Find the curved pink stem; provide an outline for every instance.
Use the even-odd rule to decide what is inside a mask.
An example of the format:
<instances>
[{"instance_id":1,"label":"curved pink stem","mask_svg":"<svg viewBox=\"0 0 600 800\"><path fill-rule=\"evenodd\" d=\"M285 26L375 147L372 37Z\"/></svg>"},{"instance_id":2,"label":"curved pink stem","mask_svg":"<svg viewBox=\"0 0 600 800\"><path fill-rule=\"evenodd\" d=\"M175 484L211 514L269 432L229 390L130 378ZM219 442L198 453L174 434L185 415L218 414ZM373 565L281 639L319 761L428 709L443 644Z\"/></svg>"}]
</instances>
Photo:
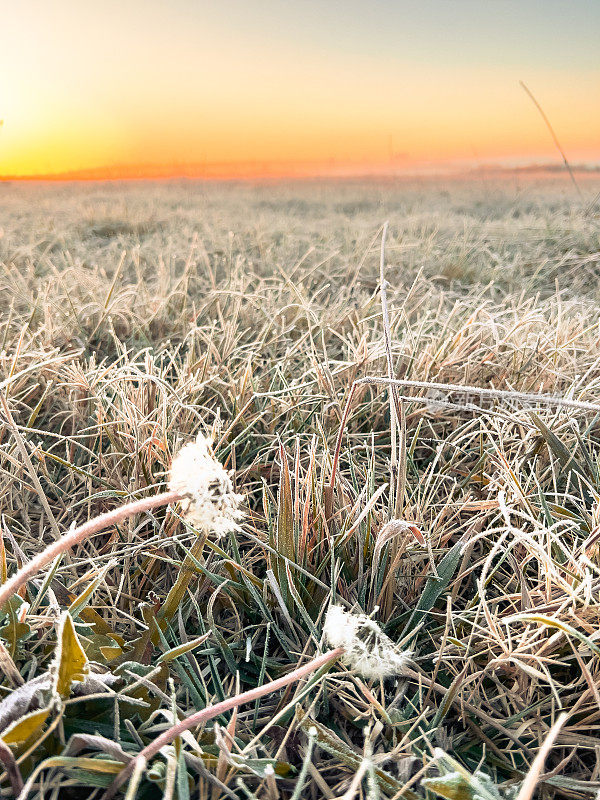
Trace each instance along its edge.
<instances>
[{"instance_id":1,"label":"curved pink stem","mask_svg":"<svg viewBox=\"0 0 600 800\"><path fill-rule=\"evenodd\" d=\"M244 703L248 703L297 681L345 653L343 648L339 647L316 657L302 666L280 678L263 685L234 696L199 711L183 719L161 734L140 752L117 776L105 794L103 800L108 800L130 776L134 770L138 761L142 759L147 761L159 752L161 748L173 741L180 734L227 711Z\"/></svg>"},{"instance_id":2,"label":"curved pink stem","mask_svg":"<svg viewBox=\"0 0 600 800\"><path fill-rule=\"evenodd\" d=\"M164 493L141 499L117 508L92 519L78 527L71 530L32 559L0 587L0 608L14 595L16 591L45 566L52 561L59 555L90 536L120 522L125 519L139 513L183 499L178 492L170 491Z\"/></svg>"}]
</instances>

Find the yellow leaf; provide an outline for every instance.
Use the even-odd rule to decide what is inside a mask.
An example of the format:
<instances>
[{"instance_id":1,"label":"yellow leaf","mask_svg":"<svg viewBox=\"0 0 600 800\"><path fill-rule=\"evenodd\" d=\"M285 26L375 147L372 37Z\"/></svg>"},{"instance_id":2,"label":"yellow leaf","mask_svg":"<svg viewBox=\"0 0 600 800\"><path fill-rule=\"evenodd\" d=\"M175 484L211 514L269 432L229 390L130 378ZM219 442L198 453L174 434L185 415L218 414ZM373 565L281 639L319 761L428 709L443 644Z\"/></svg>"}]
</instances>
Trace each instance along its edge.
<instances>
[{"instance_id":1,"label":"yellow leaf","mask_svg":"<svg viewBox=\"0 0 600 800\"><path fill-rule=\"evenodd\" d=\"M188 642L171 649L165 652L157 659L156 663L159 664L166 661L170 661L184 654L197 647L207 640L211 634L211 631L210 631Z\"/></svg>"},{"instance_id":2,"label":"yellow leaf","mask_svg":"<svg viewBox=\"0 0 600 800\"><path fill-rule=\"evenodd\" d=\"M474 795L470 785L464 778L456 773L446 775L434 778L427 778L423 779L423 783L429 791L434 792L447 800L472 800Z\"/></svg>"},{"instance_id":3,"label":"yellow leaf","mask_svg":"<svg viewBox=\"0 0 600 800\"><path fill-rule=\"evenodd\" d=\"M117 646L100 646L99 650L106 661L110 661L114 659L119 657L123 651L121 647Z\"/></svg>"},{"instance_id":4,"label":"yellow leaf","mask_svg":"<svg viewBox=\"0 0 600 800\"><path fill-rule=\"evenodd\" d=\"M72 681L83 681L89 670L89 663L87 657L77 636L72 618L66 611L63 616L59 630L55 689L62 698L70 695Z\"/></svg>"},{"instance_id":5,"label":"yellow leaf","mask_svg":"<svg viewBox=\"0 0 600 800\"><path fill-rule=\"evenodd\" d=\"M120 647L124 646L125 642L124 638L120 635L114 632L110 626L105 621L95 610L88 606L80 612L81 619L93 626L94 632L108 636L116 642Z\"/></svg>"},{"instance_id":6,"label":"yellow leaf","mask_svg":"<svg viewBox=\"0 0 600 800\"><path fill-rule=\"evenodd\" d=\"M113 760L88 757L79 757L67 760L71 763L65 763L64 766L101 773L116 774L122 771L124 766L123 762Z\"/></svg>"},{"instance_id":7,"label":"yellow leaf","mask_svg":"<svg viewBox=\"0 0 600 800\"><path fill-rule=\"evenodd\" d=\"M5 744L10 745L15 745L26 741L40 730L45 723L50 713L50 709L47 708L27 714L14 722L7 728L2 733L1 737Z\"/></svg>"}]
</instances>

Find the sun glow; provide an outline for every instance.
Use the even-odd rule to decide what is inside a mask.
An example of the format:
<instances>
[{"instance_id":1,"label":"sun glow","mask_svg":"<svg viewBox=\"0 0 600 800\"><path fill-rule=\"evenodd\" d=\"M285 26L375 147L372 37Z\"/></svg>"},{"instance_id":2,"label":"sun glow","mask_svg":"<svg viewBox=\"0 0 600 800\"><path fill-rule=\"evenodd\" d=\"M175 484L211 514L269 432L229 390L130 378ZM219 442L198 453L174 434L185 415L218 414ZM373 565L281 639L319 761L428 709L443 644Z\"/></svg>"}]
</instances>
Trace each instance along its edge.
<instances>
[{"instance_id":1,"label":"sun glow","mask_svg":"<svg viewBox=\"0 0 600 800\"><path fill-rule=\"evenodd\" d=\"M422 3L355 0L322 6L310 0L284 5L267 0L257 6L248 0L227 0L218 8L180 0L169 6L155 2L104 3L35 0L10 10L0 61L0 176L58 175L95 176L293 174L350 169L386 171L460 160L473 162L557 159L552 142L534 107L517 84L522 77L531 85L573 160L593 162L600 160L600 72L595 56L594 27L600 34L600 12L584 2L573 2L567 22L552 2L538 21L512 0L485 11L466 0L455 5L433 0ZM387 26L372 18L379 11Z\"/></svg>"}]
</instances>

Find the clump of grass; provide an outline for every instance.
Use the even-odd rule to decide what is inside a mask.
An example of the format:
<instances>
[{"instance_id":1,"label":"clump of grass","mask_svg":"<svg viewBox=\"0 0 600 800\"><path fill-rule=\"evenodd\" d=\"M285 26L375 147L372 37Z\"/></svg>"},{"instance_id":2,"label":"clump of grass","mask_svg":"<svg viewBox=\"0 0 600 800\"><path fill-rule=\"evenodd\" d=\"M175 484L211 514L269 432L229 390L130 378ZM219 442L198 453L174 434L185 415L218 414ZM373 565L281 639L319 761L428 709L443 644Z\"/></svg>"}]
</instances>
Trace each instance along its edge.
<instances>
[{"instance_id":1,"label":"clump of grass","mask_svg":"<svg viewBox=\"0 0 600 800\"><path fill-rule=\"evenodd\" d=\"M597 410L600 363L597 315L599 231L593 219L555 183L467 183L374 185L349 183L292 186L18 187L0 197L5 235L0 239L5 305L0 325L1 465L0 762L2 795L92 797L109 790L141 797L340 797L476 798L530 797L537 785L546 796L584 797L597 794L598 655L600 482ZM244 494L245 518L211 533L207 515L186 516L190 497L166 491L170 464L183 443L210 430L212 454L223 466L201 490L202 502ZM379 646L414 653L398 675L357 672L354 664L323 653L325 612L331 606L369 617ZM110 218L119 235L89 236L90 220ZM377 234L383 218L390 219L383 260ZM540 394L563 399L552 406Z\"/></svg>"}]
</instances>

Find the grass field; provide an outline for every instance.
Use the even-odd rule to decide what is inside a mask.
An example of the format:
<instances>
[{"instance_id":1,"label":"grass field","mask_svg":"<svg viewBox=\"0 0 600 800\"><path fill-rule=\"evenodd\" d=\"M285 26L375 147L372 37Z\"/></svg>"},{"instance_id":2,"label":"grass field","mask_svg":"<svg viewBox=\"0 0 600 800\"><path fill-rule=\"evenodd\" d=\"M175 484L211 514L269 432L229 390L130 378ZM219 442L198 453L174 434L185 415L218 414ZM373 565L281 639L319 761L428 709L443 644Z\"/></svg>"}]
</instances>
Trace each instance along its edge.
<instances>
[{"instance_id":1,"label":"grass field","mask_svg":"<svg viewBox=\"0 0 600 800\"><path fill-rule=\"evenodd\" d=\"M522 400L517 393L540 393L600 404L600 219L588 206L600 188L600 179L581 176L583 203L563 176L483 176L466 180L310 181L288 184L0 184L0 493L2 582L69 529L126 502L164 492L172 455L200 432L213 437L215 455L232 473L246 515L240 529L221 537L185 524L178 502L117 522L51 562L5 603L0 630L2 795L41 798L98 798L128 761L178 720L215 703L283 676L328 648L322 641L323 617L331 601L372 615L390 638L414 657L405 675L369 681L338 658L302 679L181 734L116 791L141 798L421 798L529 800L537 780L540 797L594 798L600 785L600 412ZM385 386L360 383L342 420L354 380L388 375L380 279L381 227L389 221L385 254L391 361L395 378L508 390L504 399L430 387L400 386L397 411Z\"/></svg>"}]
</instances>

